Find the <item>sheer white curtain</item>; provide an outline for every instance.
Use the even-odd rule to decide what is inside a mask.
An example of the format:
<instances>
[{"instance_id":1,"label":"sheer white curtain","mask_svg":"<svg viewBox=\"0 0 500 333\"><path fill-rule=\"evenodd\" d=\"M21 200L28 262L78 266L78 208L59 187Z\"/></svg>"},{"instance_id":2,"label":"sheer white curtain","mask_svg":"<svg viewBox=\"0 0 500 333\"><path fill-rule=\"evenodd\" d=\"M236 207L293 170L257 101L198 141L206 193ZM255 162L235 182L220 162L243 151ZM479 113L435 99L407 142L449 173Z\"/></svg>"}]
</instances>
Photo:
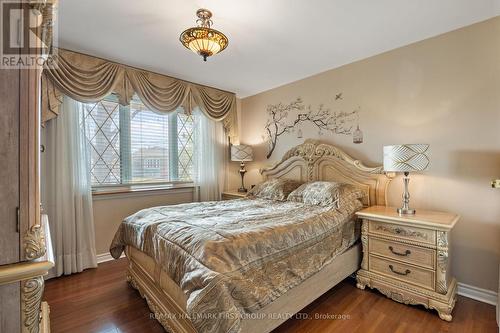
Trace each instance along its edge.
<instances>
[{"instance_id":1,"label":"sheer white curtain","mask_svg":"<svg viewBox=\"0 0 500 333\"><path fill-rule=\"evenodd\" d=\"M44 131L45 151L42 155L42 202L45 212L48 216L53 241L55 258L55 267L50 273L49 277L80 272L86 268L97 267L92 203L89 152L82 124L84 120L82 109L82 104L65 96L59 117L48 122Z\"/></svg>"},{"instance_id":2,"label":"sheer white curtain","mask_svg":"<svg viewBox=\"0 0 500 333\"><path fill-rule=\"evenodd\" d=\"M209 118L197 108L193 111L194 119L194 164L195 184L197 187L199 201L207 201L220 200L222 191L224 187L226 171L228 159L228 140L221 121L215 121Z\"/></svg>"}]
</instances>

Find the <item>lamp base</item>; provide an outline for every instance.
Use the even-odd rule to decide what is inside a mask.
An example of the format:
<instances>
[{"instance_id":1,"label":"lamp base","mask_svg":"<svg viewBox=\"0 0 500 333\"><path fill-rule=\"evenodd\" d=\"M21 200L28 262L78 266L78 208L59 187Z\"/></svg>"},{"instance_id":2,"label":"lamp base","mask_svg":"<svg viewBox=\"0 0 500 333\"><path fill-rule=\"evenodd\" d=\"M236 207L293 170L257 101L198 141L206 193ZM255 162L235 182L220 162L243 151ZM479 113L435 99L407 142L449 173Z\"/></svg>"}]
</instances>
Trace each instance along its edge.
<instances>
[{"instance_id":1,"label":"lamp base","mask_svg":"<svg viewBox=\"0 0 500 333\"><path fill-rule=\"evenodd\" d=\"M403 215L413 215L417 212L416 211L415 209L403 208L397 208L397 210L398 214Z\"/></svg>"},{"instance_id":2,"label":"lamp base","mask_svg":"<svg viewBox=\"0 0 500 333\"><path fill-rule=\"evenodd\" d=\"M416 211L415 210L410 208L409 206L409 202L410 196L408 189L409 181L409 172L404 172L403 183L404 181L404 183L403 203L402 207L397 209L397 211L399 215L414 215Z\"/></svg>"},{"instance_id":3,"label":"lamp base","mask_svg":"<svg viewBox=\"0 0 500 333\"><path fill-rule=\"evenodd\" d=\"M240 164L240 168L239 172L241 177L241 186L238 190L238 192L245 193L247 192L247 190L244 186L244 176L247 171L245 169L245 165L242 161Z\"/></svg>"}]
</instances>

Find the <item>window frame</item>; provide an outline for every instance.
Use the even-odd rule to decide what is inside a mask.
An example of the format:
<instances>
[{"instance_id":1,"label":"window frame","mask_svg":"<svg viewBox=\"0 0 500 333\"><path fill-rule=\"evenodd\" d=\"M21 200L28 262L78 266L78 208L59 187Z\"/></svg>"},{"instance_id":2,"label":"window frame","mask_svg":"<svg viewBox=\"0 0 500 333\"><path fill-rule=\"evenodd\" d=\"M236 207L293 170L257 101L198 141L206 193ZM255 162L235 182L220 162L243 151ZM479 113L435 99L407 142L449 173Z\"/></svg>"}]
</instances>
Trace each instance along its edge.
<instances>
[{"instance_id":1,"label":"window frame","mask_svg":"<svg viewBox=\"0 0 500 333\"><path fill-rule=\"evenodd\" d=\"M112 184L91 184L93 194L101 194L124 193L140 191L154 191L177 188L194 187L194 179L190 180L170 180L154 182L135 182L129 181L132 177L132 171L131 144L130 127L131 123L130 114L130 105L125 106L120 104L118 102L118 98L114 93L102 99L106 101L118 103L119 124L120 151L120 183ZM169 177L173 179L173 175L177 178L179 174L178 137L178 121L177 117L179 109L168 114L169 119L168 124L168 130L169 142L176 142L170 146L172 154L169 160ZM135 101L143 103L138 97ZM125 136L122 132L125 131Z\"/></svg>"}]
</instances>

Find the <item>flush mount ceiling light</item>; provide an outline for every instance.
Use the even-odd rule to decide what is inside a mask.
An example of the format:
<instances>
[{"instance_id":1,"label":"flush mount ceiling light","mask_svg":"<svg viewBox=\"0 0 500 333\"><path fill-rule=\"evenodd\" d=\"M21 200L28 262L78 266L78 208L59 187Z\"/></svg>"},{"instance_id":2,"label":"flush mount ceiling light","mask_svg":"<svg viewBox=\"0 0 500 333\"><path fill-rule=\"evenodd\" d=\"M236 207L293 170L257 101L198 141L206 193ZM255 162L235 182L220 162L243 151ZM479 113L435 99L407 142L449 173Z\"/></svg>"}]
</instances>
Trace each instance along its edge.
<instances>
[{"instance_id":1,"label":"flush mount ceiling light","mask_svg":"<svg viewBox=\"0 0 500 333\"><path fill-rule=\"evenodd\" d=\"M213 23L211 19L212 13L206 9L200 9L195 13L198 17L197 23L197 27L190 28L182 32L180 36L180 41L185 47L202 56L205 62L208 57L214 55L224 50L228 44L228 38L223 33L211 28Z\"/></svg>"}]
</instances>

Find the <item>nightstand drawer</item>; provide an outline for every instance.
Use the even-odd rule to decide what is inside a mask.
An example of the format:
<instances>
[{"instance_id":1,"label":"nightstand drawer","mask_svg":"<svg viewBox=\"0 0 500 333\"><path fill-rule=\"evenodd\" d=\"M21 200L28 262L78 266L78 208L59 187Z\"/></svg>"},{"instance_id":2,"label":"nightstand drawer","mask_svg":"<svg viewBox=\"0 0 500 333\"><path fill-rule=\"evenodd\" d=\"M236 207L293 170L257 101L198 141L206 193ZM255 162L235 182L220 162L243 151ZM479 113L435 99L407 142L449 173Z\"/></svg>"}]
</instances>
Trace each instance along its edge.
<instances>
[{"instance_id":1,"label":"nightstand drawer","mask_svg":"<svg viewBox=\"0 0 500 333\"><path fill-rule=\"evenodd\" d=\"M406 262L415 265L422 266L429 269L435 269L435 250L416 246L409 245L395 241L384 240L373 237L369 237L369 249L370 253Z\"/></svg>"},{"instance_id":2,"label":"nightstand drawer","mask_svg":"<svg viewBox=\"0 0 500 333\"><path fill-rule=\"evenodd\" d=\"M392 278L401 280L427 289L434 290L434 272L430 270L400 263L390 260L381 258L376 256L370 255L369 258L369 271L384 275Z\"/></svg>"},{"instance_id":3,"label":"nightstand drawer","mask_svg":"<svg viewBox=\"0 0 500 333\"><path fill-rule=\"evenodd\" d=\"M425 243L435 245L435 241L436 235L435 230L413 227L404 226L395 224L375 221L370 221L369 226L369 232L372 234L376 234L384 236L397 237L403 239Z\"/></svg>"}]
</instances>

